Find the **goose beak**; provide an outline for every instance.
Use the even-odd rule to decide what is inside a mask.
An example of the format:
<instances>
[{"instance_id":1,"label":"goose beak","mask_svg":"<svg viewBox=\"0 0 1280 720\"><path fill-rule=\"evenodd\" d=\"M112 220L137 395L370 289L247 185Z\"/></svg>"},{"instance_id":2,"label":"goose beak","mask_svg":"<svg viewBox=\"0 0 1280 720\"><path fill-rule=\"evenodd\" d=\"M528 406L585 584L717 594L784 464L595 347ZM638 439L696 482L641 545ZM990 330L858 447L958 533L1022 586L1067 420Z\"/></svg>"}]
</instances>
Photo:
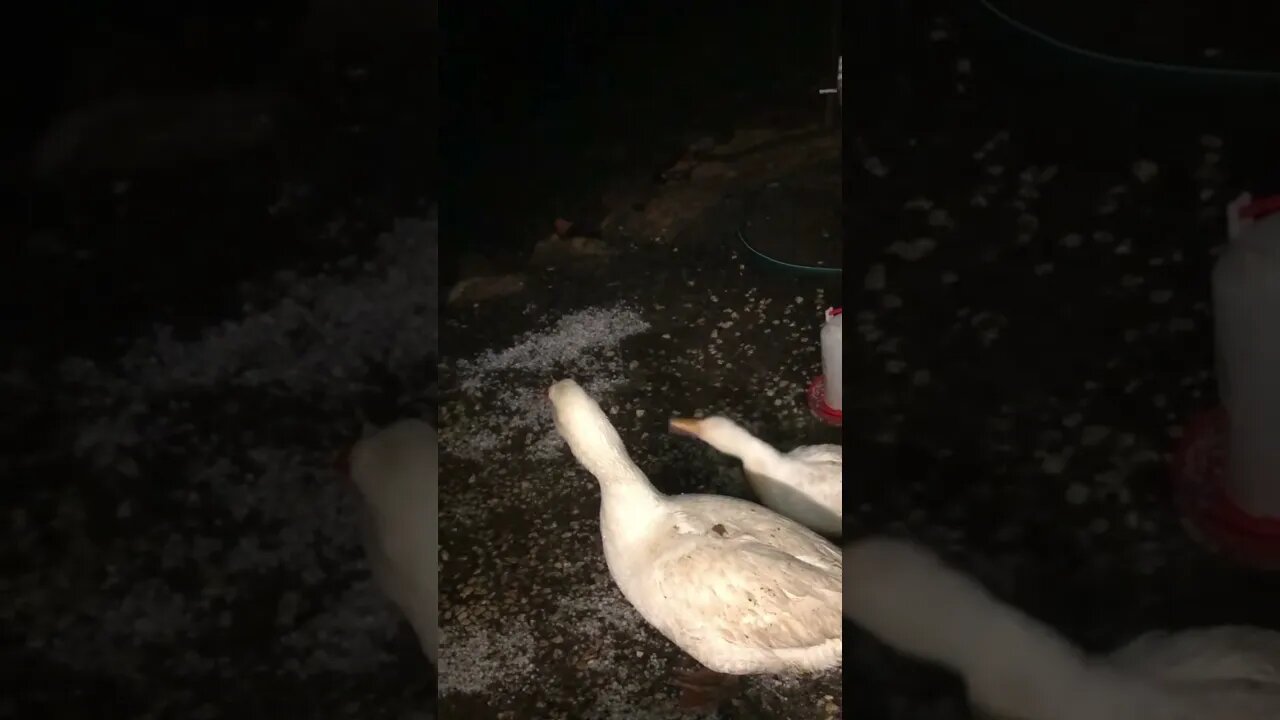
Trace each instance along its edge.
<instances>
[{"instance_id":1,"label":"goose beak","mask_svg":"<svg viewBox=\"0 0 1280 720\"><path fill-rule=\"evenodd\" d=\"M669 421L669 429L672 433L694 437L700 437L701 420L697 419L683 418L674 418Z\"/></svg>"}]
</instances>

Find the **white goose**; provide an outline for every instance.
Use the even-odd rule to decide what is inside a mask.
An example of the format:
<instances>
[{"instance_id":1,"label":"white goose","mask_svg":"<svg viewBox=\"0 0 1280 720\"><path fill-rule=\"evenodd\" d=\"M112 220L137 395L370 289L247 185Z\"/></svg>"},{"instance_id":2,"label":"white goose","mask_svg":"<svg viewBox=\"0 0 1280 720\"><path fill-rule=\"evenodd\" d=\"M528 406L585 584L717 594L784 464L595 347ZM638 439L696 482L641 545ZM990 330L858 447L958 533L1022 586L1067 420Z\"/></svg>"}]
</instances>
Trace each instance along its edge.
<instances>
[{"instance_id":1,"label":"white goose","mask_svg":"<svg viewBox=\"0 0 1280 720\"><path fill-rule=\"evenodd\" d=\"M562 380L549 389L556 426L580 464L598 480L602 495L600 520L605 562L623 595L653 627L712 672L693 672L684 684L686 704L696 704L698 693L731 676L822 670L838 666L842 658L841 553L834 545L801 525L747 500L711 495L665 495L656 490L630 458L618 434L596 402L573 380Z\"/></svg>"},{"instance_id":2,"label":"white goose","mask_svg":"<svg viewBox=\"0 0 1280 720\"><path fill-rule=\"evenodd\" d=\"M698 438L722 453L738 458L742 462L745 477L755 493L765 505L827 536L836 537L842 535L842 450L841 446L828 444L797 447L785 455L731 420L719 415L702 419L677 418L670 421L669 426L673 431Z\"/></svg>"},{"instance_id":3,"label":"white goose","mask_svg":"<svg viewBox=\"0 0 1280 720\"><path fill-rule=\"evenodd\" d=\"M439 652L438 591L438 439L434 428L423 420L401 420L355 443L344 458L345 469L364 499L364 545L375 582L409 620L428 659L436 665Z\"/></svg>"},{"instance_id":4,"label":"white goose","mask_svg":"<svg viewBox=\"0 0 1280 720\"><path fill-rule=\"evenodd\" d=\"M937 556L913 544L887 539L871 539L849 544L844 552L848 567L844 610L847 617L898 651L949 667L965 679L971 704L988 717L1004 720L1273 720L1280 717L1280 633L1257 628L1229 626L1144 635L1109 656L1092 659L1046 625L998 601L978 583L944 564Z\"/></svg>"}]
</instances>

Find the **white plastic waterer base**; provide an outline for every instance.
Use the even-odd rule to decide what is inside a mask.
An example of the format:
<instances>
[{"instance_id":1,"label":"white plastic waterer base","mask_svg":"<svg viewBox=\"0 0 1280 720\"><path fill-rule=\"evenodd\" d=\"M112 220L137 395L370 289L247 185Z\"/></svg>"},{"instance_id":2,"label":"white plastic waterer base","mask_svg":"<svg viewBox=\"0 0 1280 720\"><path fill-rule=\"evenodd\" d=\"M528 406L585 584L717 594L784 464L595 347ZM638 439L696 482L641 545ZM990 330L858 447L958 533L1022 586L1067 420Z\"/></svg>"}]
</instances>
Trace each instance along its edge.
<instances>
[{"instance_id":1,"label":"white plastic waterer base","mask_svg":"<svg viewBox=\"0 0 1280 720\"><path fill-rule=\"evenodd\" d=\"M836 406L842 404L842 307L831 307L824 313L825 321L821 333L822 374L813 380L808 388L807 399L811 412L826 424L837 426L842 426L842 408Z\"/></svg>"},{"instance_id":2,"label":"white plastic waterer base","mask_svg":"<svg viewBox=\"0 0 1280 720\"><path fill-rule=\"evenodd\" d=\"M1185 525L1192 535L1224 555L1242 564L1263 570L1280 570L1280 517L1261 517L1249 514L1232 499L1225 486L1230 426L1229 416L1224 408L1219 407L1196 416L1188 424L1173 458L1173 472L1174 494Z\"/></svg>"}]
</instances>

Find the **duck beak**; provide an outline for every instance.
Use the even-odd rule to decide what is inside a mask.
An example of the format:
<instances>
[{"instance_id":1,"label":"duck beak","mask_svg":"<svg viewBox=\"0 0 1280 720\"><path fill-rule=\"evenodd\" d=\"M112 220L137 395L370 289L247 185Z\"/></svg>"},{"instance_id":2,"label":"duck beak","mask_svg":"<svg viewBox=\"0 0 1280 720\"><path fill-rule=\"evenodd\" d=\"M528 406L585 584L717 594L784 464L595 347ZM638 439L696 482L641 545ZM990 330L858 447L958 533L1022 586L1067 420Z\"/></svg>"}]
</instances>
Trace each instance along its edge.
<instances>
[{"instance_id":1,"label":"duck beak","mask_svg":"<svg viewBox=\"0 0 1280 720\"><path fill-rule=\"evenodd\" d=\"M674 418L669 421L669 427L670 431L676 434L684 435L694 437L700 437L701 420L697 419L683 418Z\"/></svg>"}]
</instances>

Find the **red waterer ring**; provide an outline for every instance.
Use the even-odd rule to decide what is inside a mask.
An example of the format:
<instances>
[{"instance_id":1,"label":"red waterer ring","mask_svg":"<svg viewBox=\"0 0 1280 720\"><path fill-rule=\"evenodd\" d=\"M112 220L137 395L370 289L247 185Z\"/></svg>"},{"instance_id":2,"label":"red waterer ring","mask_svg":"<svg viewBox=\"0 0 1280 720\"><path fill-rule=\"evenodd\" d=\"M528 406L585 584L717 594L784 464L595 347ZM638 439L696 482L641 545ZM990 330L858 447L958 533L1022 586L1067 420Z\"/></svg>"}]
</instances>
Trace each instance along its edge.
<instances>
[{"instance_id":1,"label":"red waterer ring","mask_svg":"<svg viewBox=\"0 0 1280 720\"><path fill-rule=\"evenodd\" d=\"M1192 535L1229 558L1244 565L1265 570L1280 570L1280 518L1255 517L1237 505L1226 490L1225 483L1230 430L1229 417L1224 408L1217 407L1194 416L1187 426L1174 454L1172 470L1174 495L1185 525Z\"/></svg>"}]
</instances>

